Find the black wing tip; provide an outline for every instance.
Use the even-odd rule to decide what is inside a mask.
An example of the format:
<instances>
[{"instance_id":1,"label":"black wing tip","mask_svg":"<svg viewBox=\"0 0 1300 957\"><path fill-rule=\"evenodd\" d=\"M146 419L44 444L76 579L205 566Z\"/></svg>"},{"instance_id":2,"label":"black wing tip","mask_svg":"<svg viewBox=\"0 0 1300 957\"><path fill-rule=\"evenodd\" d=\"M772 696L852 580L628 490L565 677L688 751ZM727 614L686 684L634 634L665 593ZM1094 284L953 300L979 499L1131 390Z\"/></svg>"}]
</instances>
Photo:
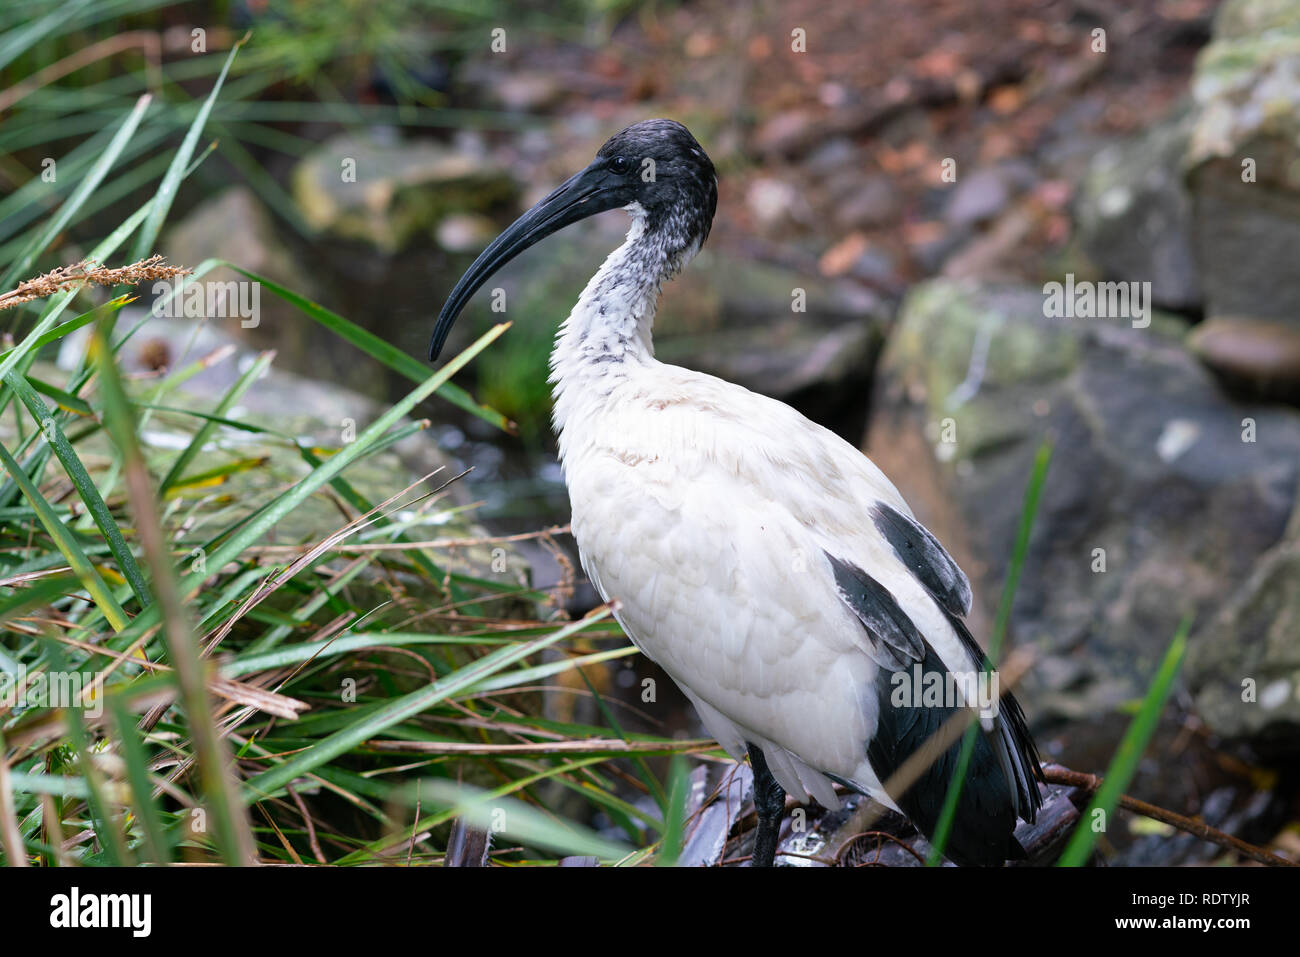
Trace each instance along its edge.
<instances>
[{"instance_id":1,"label":"black wing tip","mask_svg":"<svg viewBox=\"0 0 1300 957\"><path fill-rule=\"evenodd\" d=\"M1018 758L1020 764L1027 767L1028 775L1022 786L1017 785L1022 792L1020 796L1021 818L1032 825L1043 805L1043 797L1038 785L1047 783L1036 744L1028 729L1027 722L1019 703L1009 691L1003 698L1000 710L1008 718L1003 725L1008 747L1014 760Z\"/></svg>"},{"instance_id":2,"label":"black wing tip","mask_svg":"<svg viewBox=\"0 0 1300 957\"><path fill-rule=\"evenodd\" d=\"M878 655L899 659L903 656L941 670L944 665L888 590L863 569L826 551L840 595L873 639ZM1045 781L1038 753L1019 702L1009 691L999 701L996 735L1006 753L1005 765L999 764L1000 791L1010 826L1017 816L1032 824L1043 804L1037 782ZM1000 840L986 836L984 840L960 838L952 858L956 863L992 864L1002 851ZM989 666L987 657L950 603L942 601L927 587L977 667ZM898 746L912 750L902 738L911 736L919 729L910 726L904 736L901 727L888 748L875 737L868 743L868 757L881 779L885 780L884 767L894 764L887 752ZM914 822L922 824L934 809L923 808L924 802L913 798L915 805L899 804ZM904 521L906 517L891 509L883 514L886 525L893 526L893 515ZM876 680L882 680L892 670L882 666ZM921 527L912 522L899 530ZM896 798L907 802L906 794ZM993 753L985 756L994 761Z\"/></svg>"},{"instance_id":3,"label":"black wing tip","mask_svg":"<svg viewBox=\"0 0 1300 957\"><path fill-rule=\"evenodd\" d=\"M931 532L917 521L883 501L877 501L870 510L873 523L894 551L896 556L947 611L957 615L964 615L969 612L973 597L969 579Z\"/></svg>"},{"instance_id":4,"label":"black wing tip","mask_svg":"<svg viewBox=\"0 0 1300 957\"><path fill-rule=\"evenodd\" d=\"M1010 761L1016 766L1015 780L1007 783L1018 791L1019 815L1028 823L1033 823L1044 802L1036 782L1047 783L1041 765L1041 759L1035 742L1028 728L1028 722L1021 706L1011 691L1002 694L998 703L997 714L1000 719L997 730L1004 740ZM993 667L963 620L946 608L944 613L973 660L981 666Z\"/></svg>"},{"instance_id":5,"label":"black wing tip","mask_svg":"<svg viewBox=\"0 0 1300 957\"><path fill-rule=\"evenodd\" d=\"M864 627L880 659L877 663L890 662L895 670L902 669L908 662L921 660L925 657L927 645L911 618L899 605L889 589L861 568L824 551L825 556L831 564L835 582L841 598Z\"/></svg>"}]
</instances>

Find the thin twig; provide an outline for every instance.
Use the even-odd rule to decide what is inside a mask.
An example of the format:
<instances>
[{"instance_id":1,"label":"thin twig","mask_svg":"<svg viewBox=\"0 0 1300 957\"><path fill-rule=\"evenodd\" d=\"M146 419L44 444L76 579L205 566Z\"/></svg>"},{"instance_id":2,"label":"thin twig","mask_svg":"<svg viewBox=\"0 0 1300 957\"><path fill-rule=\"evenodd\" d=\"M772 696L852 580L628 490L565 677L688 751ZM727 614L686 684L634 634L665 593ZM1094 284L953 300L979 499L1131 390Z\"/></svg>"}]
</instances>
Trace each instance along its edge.
<instances>
[{"instance_id":1,"label":"thin twig","mask_svg":"<svg viewBox=\"0 0 1300 957\"><path fill-rule=\"evenodd\" d=\"M467 538L448 538L423 541L403 541L368 543L337 543L332 550L338 552L366 552L405 551L413 549L443 549L530 540L569 532L570 525L556 525L539 531L499 536L483 536ZM310 544L296 545L265 545L251 546L246 553L263 555L278 554L301 554L313 548Z\"/></svg>"},{"instance_id":2,"label":"thin twig","mask_svg":"<svg viewBox=\"0 0 1300 957\"><path fill-rule=\"evenodd\" d=\"M713 739L700 739L668 742L648 741L631 741L615 738L603 739L586 739L518 744L466 742L443 742L396 740L368 740L366 746L378 751L432 754L450 754L479 756L523 754L541 756L546 755L616 753L664 754L716 750L718 746Z\"/></svg>"},{"instance_id":3,"label":"thin twig","mask_svg":"<svg viewBox=\"0 0 1300 957\"><path fill-rule=\"evenodd\" d=\"M327 861L319 844L313 820L302 798L291 784L286 786L286 790L295 804L303 820L308 837L309 843L316 860L324 865Z\"/></svg>"},{"instance_id":4,"label":"thin twig","mask_svg":"<svg viewBox=\"0 0 1300 957\"><path fill-rule=\"evenodd\" d=\"M834 856L834 860L837 866L856 840L861 837L877 837L876 860L878 860L881 852L880 839L886 839L902 847L924 866L926 862L924 857L919 854L910 844L895 835L879 830L864 830L856 833L848 837Z\"/></svg>"},{"instance_id":5,"label":"thin twig","mask_svg":"<svg viewBox=\"0 0 1300 957\"><path fill-rule=\"evenodd\" d=\"M1199 820L1187 817L1127 795L1121 795L1119 801L1120 806L1146 817L1163 822L1202 839L1239 853L1255 861L1273 866L1295 867L1295 863L1210 826ZM1048 765L1043 768L1046 782L1079 788L1091 793L1099 789L1103 782L1103 777L1075 771L1056 765Z\"/></svg>"}]
</instances>

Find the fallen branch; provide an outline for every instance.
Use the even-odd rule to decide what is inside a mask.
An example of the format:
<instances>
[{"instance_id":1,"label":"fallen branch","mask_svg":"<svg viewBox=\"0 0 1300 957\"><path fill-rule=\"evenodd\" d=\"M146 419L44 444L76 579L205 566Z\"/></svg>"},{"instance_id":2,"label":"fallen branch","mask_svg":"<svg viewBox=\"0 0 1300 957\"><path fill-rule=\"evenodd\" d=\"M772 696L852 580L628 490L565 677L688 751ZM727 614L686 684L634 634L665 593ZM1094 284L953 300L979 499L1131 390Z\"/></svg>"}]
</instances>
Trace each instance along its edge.
<instances>
[{"instance_id":1,"label":"fallen branch","mask_svg":"<svg viewBox=\"0 0 1300 957\"><path fill-rule=\"evenodd\" d=\"M1190 818L1126 795L1120 795L1120 806L1140 815L1162 822L1207 841L1237 852L1255 861L1273 866L1295 867L1295 863L1210 826L1199 820ZM1074 787L1092 793L1099 789L1103 782L1103 777L1075 771L1056 765L1047 765L1043 769L1046 782Z\"/></svg>"}]
</instances>

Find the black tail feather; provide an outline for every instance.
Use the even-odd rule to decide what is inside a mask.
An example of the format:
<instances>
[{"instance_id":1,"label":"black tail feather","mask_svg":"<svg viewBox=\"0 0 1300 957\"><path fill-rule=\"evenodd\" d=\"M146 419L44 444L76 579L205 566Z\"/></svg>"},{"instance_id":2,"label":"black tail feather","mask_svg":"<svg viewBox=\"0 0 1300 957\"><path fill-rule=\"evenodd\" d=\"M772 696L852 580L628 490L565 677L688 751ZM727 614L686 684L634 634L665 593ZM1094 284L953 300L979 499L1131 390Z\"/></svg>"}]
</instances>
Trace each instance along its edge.
<instances>
[{"instance_id":1,"label":"black tail feather","mask_svg":"<svg viewBox=\"0 0 1300 957\"><path fill-rule=\"evenodd\" d=\"M1001 695L997 711L999 717L998 728L1012 763L1018 800L1019 816L1029 823L1033 823L1042 805L1042 797L1036 782L1046 783L1036 745L1029 732L1024 712L1012 692L1008 691ZM988 659L962 620L949 612L946 616L975 662L985 669L991 667Z\"/></svg>"},{"instance_id":2,"label":"black tail feather","mask_svg":"<svg viewBox=\"0 0 1300 957\"><path fill-rule=\"evenodd\" d=\"M995 750L997 733L978 733L944 852L953 862L966 866L994 866L1002 864L1013 851L1016 814L1014 783L1009 782ZM933 737L959 709L933 706L896 707L890 699L894 686L892 673L882 669L876 683L881 703L876 731L868 745L867 756L877 777L884 783ZM927 838L933 841L947 793L959 761L961 746L960 738L939 755L908 789L890 795L911 821ZM922 667L924 673L946 674L945 666L933 649L927 647Z\"/></svg>"}]
</instances>

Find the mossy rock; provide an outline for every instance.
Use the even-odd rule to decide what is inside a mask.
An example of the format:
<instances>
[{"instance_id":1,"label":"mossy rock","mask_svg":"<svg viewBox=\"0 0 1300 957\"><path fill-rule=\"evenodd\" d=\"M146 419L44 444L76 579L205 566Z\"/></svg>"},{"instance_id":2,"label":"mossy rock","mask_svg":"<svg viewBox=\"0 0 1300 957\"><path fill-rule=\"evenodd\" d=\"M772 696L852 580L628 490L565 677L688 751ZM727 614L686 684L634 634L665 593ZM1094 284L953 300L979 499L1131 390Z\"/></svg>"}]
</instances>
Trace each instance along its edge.
<instances>
[{"instance_id":1,"label":"mossy rock","mask_svg":"<svg viewBox=\"0 0 1300 957\"><path fill-rule=\"evenodd\" d=\"M302 160L292 172L292 197L309 226L336 238L364 241L386 252L398 251L422 236L431 239L442 220L452 214L482 212L510 202L519 190L507 172L477 156L428 141L381 143L345 133L332 139Z\"/></svg>"}]
</instances>

